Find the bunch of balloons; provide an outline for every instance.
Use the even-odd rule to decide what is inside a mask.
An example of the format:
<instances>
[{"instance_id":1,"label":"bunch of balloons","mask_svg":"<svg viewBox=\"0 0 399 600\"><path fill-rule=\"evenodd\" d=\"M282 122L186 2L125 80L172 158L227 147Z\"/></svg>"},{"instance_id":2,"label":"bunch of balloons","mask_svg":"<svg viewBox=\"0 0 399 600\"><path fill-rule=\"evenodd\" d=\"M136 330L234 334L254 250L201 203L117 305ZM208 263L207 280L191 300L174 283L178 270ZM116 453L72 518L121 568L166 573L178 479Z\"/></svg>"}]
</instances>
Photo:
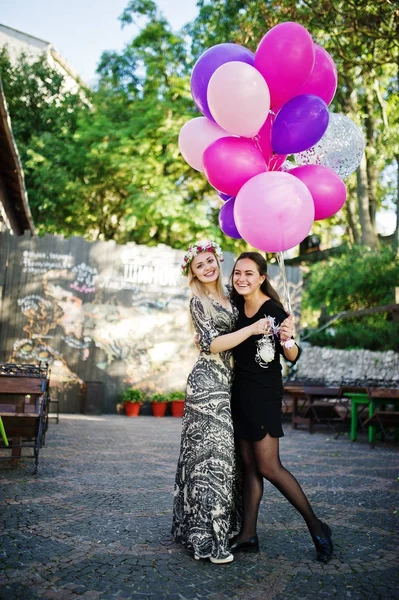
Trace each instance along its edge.
<instances>
[{"instance_id":1,"label":"bunch of balloons","mask_svg":"<svg viewBox=\"0 0 399 600\"><path fill-rule=\"evenodd\" d=\"M282 252L298 244L308 235L314 220L330 217L342 207L346 198L346 187L341 178L357 170L364 151L364 138L359 128L346 116L330 113L328 109L337 88L337 71L331 56L320 46L314 43L309 32L297 22L284 22L270 29L262 39L255 54L239 44L225 43L208 48L197 60L191 76L191 91L196 106L203 115L186 122L179 133L179 148L188 165L204 174L224 202L219 215L219 224L224 233L233 238L242 238L254 247L267 252ZM297 166L286 160L288 155L294 155Z\"/></svg>"}]
</instances>

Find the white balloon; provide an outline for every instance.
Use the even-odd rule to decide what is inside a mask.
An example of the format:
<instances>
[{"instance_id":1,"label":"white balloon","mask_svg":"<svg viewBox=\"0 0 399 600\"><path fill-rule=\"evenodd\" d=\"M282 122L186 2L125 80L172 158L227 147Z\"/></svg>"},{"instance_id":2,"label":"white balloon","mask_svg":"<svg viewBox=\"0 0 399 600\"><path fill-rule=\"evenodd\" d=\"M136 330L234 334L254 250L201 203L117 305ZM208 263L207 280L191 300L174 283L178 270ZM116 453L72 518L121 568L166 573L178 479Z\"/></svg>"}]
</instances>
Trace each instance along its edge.
<instances>
[{"instance_id":1,"label":"white balloon","mask_svg":"<svg viewBox=\"0 0 399 600\"><path fill-rule=\"evenodd\" d=\"M361 129L349 118L341 114L330 113L329 124L325 133L316 145L303 152L294 155L295 161L298 165L316 164L326 166L335 171L343 180L357 169L360 164L365 148L365 140Z\"/></svg>"}]
</instances>

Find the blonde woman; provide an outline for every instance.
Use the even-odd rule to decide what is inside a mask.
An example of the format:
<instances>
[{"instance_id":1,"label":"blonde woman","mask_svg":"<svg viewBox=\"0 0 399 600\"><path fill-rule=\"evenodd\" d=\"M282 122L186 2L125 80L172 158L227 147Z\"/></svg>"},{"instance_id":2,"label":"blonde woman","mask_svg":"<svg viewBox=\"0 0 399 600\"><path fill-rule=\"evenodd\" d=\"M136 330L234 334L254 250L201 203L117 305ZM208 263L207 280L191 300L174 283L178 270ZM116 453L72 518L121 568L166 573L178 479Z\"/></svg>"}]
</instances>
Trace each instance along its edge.
<instances>
[{"instance_id":1,"label":"blonde woman","mask_svg":"<svg viewBox=\"0 0 399 600\"><path fill-rule=\"evenodd\" d=\"M234 435L232 421L230 403L233 370L230 349L254 335L259 335L267 329L269 320L262 318L245 328L234 331L238 314L236 309L231 303L227 292L222 283L220 264L223 260L222 250L217 243L207 240L190 246L184 258L182 271L188 278L191 291L190 312L193 325L197 335L200 353L193 368L188 377L179 456L175 481L172 532L174 538L194 553L195 559L208 558L215 564L230 563L234 558L229 549L229 536L240 529L239 487L235 459Z\"/></svg>"}]
</instances>

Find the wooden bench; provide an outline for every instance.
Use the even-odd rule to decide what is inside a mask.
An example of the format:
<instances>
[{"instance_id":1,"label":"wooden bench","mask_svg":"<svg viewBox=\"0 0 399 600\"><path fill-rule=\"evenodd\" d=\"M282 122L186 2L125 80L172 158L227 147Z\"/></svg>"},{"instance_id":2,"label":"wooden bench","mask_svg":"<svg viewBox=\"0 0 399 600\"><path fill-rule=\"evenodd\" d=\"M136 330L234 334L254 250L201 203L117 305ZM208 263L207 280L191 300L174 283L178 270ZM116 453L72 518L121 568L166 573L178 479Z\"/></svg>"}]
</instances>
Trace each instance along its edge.
<instances>
[{"instance_id":1,"label":"wooden bench","mask_svg":"<svg viewBox=\"0 0 399 600\"><path fill-rule=\"evenodd\" d=\"M11 452L11 456L2 454L1 458L11 458L11 465L16 466L21 456L23 448L32 448L35 461L35 473L37 473L39 460L39 452L45 441L45 436L48 424L48 397L49 381L47 367L32 365L16 365L12 363L0 363L0 413ZM0 447L8 448L4 445Z\"/></svg>"}]
</instances>

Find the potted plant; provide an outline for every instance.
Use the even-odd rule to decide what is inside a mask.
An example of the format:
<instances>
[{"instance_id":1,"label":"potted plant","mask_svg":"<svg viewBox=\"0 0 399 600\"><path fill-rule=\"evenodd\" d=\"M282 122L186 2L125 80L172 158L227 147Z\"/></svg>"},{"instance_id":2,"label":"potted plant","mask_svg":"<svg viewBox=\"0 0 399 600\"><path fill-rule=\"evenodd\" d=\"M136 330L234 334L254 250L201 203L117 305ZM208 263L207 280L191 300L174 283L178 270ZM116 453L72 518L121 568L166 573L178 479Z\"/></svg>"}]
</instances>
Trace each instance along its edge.
<instances>
[{"instance_id":1,"label":"potted plant","mask_svg":"<svg viewBox=\"0 0 399 600\"><path fill-rule=\"evenodd\" d=\"M128 388L123 391L122 396L122 401L124 404L125 410L125 414L130 417L133 416L138 416L140 411L140 406L142 405L145 398L145 394L142 390L135 388Z\"/></svg>"},{"instance_id":2,"label":"potted plant","mask_svg":"<svg viewBox=\"0 0 399 600\"><path fill-rule=\"evenodd\" d=\"M171 408L172 416L177 417L183 417L184 411L184 407L185 393L181 391L175 391L169 394L169 399L171 403Z\"/></svg>"},{"instance_id":3,"label":"potted plant","mask_svg":"<svg viewBox=\"0 0 399 600\"><path fill-rule=\"evenodd\" d=\"M169 399L168 395L160 393L154 393L149 397L149 401L152 406L152 412L153 416L158 417L163 417L165 414L167 406Z\"/></svg>"}]
</instances>

